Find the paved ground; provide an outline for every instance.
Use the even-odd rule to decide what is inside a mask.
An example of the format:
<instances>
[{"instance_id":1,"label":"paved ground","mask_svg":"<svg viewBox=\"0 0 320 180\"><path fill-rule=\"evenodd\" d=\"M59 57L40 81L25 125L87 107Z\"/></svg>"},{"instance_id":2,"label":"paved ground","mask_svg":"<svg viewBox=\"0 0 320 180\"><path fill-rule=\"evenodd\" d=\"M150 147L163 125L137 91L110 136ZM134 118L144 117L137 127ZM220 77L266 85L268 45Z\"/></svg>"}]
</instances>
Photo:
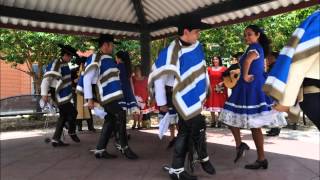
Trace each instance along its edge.
<instances>
[{"instance_id":1,"label":"paved ground","mask_svg":"<svg viewBox=\"0 0 320 180\"><path fill-rule=\"evenodd\" d=\"M85 132L80 134L81 144L75 144L71 142L71 146L64 148L53 148L49 145L44 143L45 134L40 130L29 131L7 132L1 134L1 180L101 180L169 180L167 174L161 169L162 165L171 161L172 153L170 150L166 150L168 139L160 141L156 134L157 130L130 131L132 138L129 142L131 146L140 157L140 160L132 161L126 159L117 152L111 143L108 148L110 152L120 156L114 160L97 160L89 153L88 149L94 147L99 134ZM206 175L198 165L195 172L201 180L217 179L227 180L319 180L320 172L319 159L320 161L319 133L314 129L303 131L283 130L280 137L266 137L265 144L266 155L269 161L270 166L268 170L246 170L242 167L247 163L252 162L256 159L256 153L252 139L249 131L243 130L243 140L248 143L252 149L247 154L239 163L234 164L233 159L235 155L235 151L233 139L229 130L225 129L208 129L208 150L210 157L216 168L217 174L213 176ZM68 136L66 141L70 142Z\"/></svg>"}]
</instances>

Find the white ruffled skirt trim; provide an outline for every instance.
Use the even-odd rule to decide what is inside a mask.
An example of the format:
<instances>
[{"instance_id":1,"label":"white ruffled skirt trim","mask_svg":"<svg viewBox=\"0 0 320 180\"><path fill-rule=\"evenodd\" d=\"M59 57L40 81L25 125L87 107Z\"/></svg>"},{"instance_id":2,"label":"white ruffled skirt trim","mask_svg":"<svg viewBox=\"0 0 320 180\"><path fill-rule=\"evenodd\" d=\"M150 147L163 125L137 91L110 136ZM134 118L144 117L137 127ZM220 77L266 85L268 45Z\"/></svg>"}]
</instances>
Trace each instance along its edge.
<instances>
[{"instance_id":1,"label":"white ruffled skirt trim","mask_svg":"<svg viewBox=\"0 0 320 180\"><path fill-rule=\"evenodd\" d=\"M237 127L242 128L260 128L264 126L271 127L269 128L276 127L283 127L287 125L287 122L284 116L284 114L275 110L268 111L257 114L238 114L228 110L224 109L220 112L219 120L229 126Z\"/></svg>"},{"instance_id":2,"label":"white ruffled skirt trim","mask_svg":"<svg viewBox=\"0 0 320 180\"><path fill-rule=\"evenodd\" d=\"M218 107L203 107L203 110L211 112L221 112L222 108Z\"/></svg>"}]
</instances>

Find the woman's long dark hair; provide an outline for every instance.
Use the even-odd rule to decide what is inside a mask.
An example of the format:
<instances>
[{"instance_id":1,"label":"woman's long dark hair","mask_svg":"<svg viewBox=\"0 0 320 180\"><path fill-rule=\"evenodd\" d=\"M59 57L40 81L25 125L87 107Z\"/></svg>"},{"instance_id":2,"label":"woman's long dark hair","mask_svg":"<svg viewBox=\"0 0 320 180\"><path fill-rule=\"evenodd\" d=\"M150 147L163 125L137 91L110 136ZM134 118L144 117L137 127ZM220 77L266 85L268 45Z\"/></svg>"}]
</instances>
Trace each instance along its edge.
<instances>
[{"instance_id":1,"label":"woman's long dark hair","mask_svg":"<svg viewBox=\"0 0 320 180\"><path fill-rule=\"evenodd\" d=\"M213 56L212 59L212 64L213 66L213 61L215 57L218 58L219 62L219 66L223 66L223 62L221 56Z\"/></svg>"},{"instance_id":2,"label":"woman's long dark hair","mask_svg":"<svg viewBox=\"0 0 320 180\"><path fill-rule=\"evenodd\" d=\"M131 66L131 62L129 54L127 51L118 51L116 54L117 57L120 58L125 65L125 68L127 73L127 77L131 77L132 71Z\"/></svg>"},{"instance_id":3,"label":"woman's long dark hair","mask_svg":"<svg viewBox=\"0 0 320 180\"><path fill-rule=\"evenodd\" d=\"M264 32L259 26L255 25L250 25L245 28L248 29L248 28L254 31L256 35L259 33L260 33L260 35L258 41L261 45L262 46L264 51L264 55L265 57L269 55L271 51L271 47L270 46L271 42L269 38L268 38Z\"/></svg>"}]
</instances>

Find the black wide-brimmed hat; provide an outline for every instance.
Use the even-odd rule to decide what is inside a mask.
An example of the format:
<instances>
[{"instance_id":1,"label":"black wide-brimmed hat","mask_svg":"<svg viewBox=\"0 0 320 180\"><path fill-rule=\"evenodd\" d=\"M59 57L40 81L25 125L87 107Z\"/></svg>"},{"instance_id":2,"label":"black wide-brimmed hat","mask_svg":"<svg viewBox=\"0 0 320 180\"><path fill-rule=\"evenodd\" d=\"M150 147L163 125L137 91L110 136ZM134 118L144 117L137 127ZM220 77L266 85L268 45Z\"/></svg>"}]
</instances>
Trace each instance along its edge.
<instances>
[{"instance_id":1,"label":"black wide-brimmed hat","mask_svg":"<svg viewBox=\"0 0 320 180\"><path fill-rule=\"evenodd\" d=\"M73 56L78 57L77 50L69 45L58 44L58 45L61 49L62 52L67 53Z\"/></svg>"},{"instance_id":2,"label":"black wide-brimmed hat","mask_svg":"<svg viewBox=\"0 0 320 180\"><path fill-rule=\"evenodd\" d=\"M114 44L118 44L120 43L114 40L114 36L113 35L105 34L100 34L99 38L95 39L92 40L100 43L107 42L113 42Z\"/></svg>"},{"instance_id":3,"label":"black wide-brimmed hat","mask_svg":"<svg viewBox=\"0 0 320 180\"><path fill-rule=\"evenodd\" d=\"M209 26L211 25L201 22L201 18L193 15L185 14L180 16L179 17L177 23L178 31L181 32L185 29L191 30L195 29L199 29L211 27Z\"/></svg>"}]
</instances>

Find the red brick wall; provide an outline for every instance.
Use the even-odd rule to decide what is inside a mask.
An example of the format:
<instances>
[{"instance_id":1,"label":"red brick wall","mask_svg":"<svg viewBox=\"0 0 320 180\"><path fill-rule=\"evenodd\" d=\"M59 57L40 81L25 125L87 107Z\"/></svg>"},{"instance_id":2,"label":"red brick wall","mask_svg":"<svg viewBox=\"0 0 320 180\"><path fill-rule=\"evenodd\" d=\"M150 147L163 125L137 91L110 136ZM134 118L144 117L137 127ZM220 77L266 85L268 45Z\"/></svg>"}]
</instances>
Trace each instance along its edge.
<instances>
[{"instance_id":1,"label":"red brick wall","mask_svg":"<svg viewBox=\"0 0 320 180\"><path fill-rule=\"evenodd\" d=\"M30 76L23 72L15 69L11 68L11 64L6 62L2 60L0 60L0 99L7 97L20 95L31 94L31 84L32 80ZM27 70L27 66L28 65L25 64L16 66L20 69L28 71Z\"/></svg>"}]
</instances>

